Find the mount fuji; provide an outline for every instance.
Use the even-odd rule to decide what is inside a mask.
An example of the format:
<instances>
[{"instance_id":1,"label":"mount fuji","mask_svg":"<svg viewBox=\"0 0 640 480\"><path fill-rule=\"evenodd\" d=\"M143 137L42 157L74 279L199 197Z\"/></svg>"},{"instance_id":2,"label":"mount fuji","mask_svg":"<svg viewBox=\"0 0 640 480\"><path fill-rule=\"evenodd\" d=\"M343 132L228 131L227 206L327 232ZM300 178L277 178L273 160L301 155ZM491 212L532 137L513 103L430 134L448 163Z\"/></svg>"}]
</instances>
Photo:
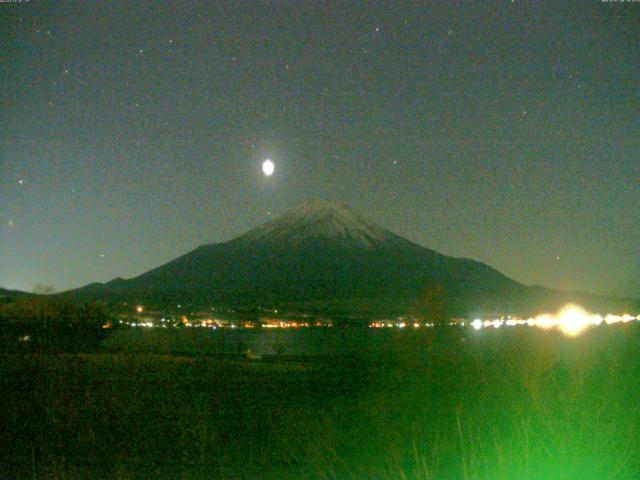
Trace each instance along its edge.
<instances>
[{"instance_id":1,"label":"mount fuji","mask_svg":"<svg viewBox=\"0 0 640 480\"><path fill-rule=\"evenodd\" d=\"M221 305L232 307L267 307L330 313L448 315L468 315L476 313L523 313L545 307L554 308L573 295L539 287L528 287L504 275L487 265L470 259L449 257L409 241L375 224L342 203L318 200L312 200L230 241L202 246L174 260L131 279L116 279L104 284L93 284L65 293L74 297L171 305L186 303L198 307ZM584 295L576 294L577 300L585 300Z\"/></svg>"}]
</instances>

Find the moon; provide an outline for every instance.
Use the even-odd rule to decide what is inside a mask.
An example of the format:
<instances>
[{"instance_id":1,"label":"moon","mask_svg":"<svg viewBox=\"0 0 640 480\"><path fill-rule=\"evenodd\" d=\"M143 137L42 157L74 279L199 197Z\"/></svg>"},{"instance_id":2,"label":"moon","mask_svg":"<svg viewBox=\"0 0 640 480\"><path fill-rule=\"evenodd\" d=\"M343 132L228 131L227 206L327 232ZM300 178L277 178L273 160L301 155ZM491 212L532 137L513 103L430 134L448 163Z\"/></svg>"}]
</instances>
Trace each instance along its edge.
<instances>
[{"instance_id":1,"label":"moon","mask_svg":"<svg viewBox=\"0 0 640 480\"><path fill-rule=\"evenodd\" d=\"M265 176L270 176L274 173L275 169L275 165L274 164L270 159L266 159L262 164L262 170Z\"/></svg>"}]
</instances>

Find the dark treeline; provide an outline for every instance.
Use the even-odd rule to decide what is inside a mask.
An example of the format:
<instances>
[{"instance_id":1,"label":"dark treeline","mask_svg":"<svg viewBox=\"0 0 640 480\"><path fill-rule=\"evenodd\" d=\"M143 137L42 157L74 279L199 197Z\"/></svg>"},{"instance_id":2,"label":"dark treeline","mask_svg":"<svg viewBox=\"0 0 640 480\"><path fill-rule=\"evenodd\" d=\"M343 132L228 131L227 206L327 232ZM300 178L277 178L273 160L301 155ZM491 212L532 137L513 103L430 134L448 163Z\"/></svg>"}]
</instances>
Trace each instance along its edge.
<instances>
[{"instance_id":1,"label":"dark treeline","mask_svg":"<svg viewBox=\"0 0 640 480\"><path fill-rule=\"evenodd\" d=\"M42 352L53 351L92 351L97 349L112 325L102 304L93 303L80 305L44 297L28 297L0 305L0 349L5 352L20 351Z\"/></svg>"}]
</instances>

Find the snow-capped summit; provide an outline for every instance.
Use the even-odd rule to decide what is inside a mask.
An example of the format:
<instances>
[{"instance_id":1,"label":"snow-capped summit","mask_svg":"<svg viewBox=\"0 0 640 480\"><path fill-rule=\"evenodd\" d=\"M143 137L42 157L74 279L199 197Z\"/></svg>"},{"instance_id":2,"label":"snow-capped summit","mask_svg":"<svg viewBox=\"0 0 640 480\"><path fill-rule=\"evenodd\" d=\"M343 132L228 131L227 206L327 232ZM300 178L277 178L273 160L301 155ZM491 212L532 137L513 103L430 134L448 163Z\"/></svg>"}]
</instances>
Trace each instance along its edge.
<instances>
[{"instance_id":1,"label":"snow-capped summit","mask_svg":"<svg viewBox=\"0 0 640 480\"><path fill-rule=\"evenodd\" d=\"M188 302L195 306L219 305L250 307L283 305L298 311L310 309L320 311L398 314L417 311L422 315L430 311L434 314L465 315L486 308L492 311L511 312L518 308L528 312L534 306L549 309L566 300L568 296L555 292L526 287L485 264L468 259L449 257L405 239L375 224L342 203L322 200L311 200L230 241L201 246L167 263L131 279L91 285L71 293L79 298L112 299L116 301L175 304Z\"/></svg>"},{"instance_id":2,"label":"snow-capped summit","mask_svg":"<svg viewBox=\"0 0 640 480\"><path fill-rule=\"evenodd\" d=\"M328 240L361 247L371 247L398 239L397 236L373 223L341 202L329 201L315 199L308 201L265 224L250 231L238 238L235 242L250 243L279 243L285 246L317 241Z\"/></svg>"},{"instance_id":3,"label":"snow-capped summit","mask_svg":"<svg viewBox=\"0 0 640 480\"><path fill-rule=\"evenodd\" d=\"M526 287L485 264L468 259L448 257L398 236L378 226L340 202L312 200L230 241L201 246L167 263L131 279L119 279L103 284L92 284L80 289L62 294L85 300L89 299L169 305L188 303L194 308L216 305L260 309L264 306L282 306L295 311L316 311L327 314L405 315L464 316L486 311L525 315L557 308L568 302L577 302L593 310L603 303L598 298L535 287Z\"/></svg>"}]
</instances>

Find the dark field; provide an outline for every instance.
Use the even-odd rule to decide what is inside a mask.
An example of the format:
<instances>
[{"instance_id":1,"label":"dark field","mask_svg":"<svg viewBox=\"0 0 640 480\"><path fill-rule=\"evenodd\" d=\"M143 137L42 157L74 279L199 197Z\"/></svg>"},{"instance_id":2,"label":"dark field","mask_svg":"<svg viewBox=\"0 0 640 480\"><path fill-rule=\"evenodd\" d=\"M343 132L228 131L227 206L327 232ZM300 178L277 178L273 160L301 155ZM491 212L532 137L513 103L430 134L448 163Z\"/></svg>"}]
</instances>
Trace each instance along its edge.
<instances>
[{"instance_id":1,"label":"dark field","mask_svg":"<svg viewBox=\"0 0 640 480\"><path fill-rule=\"evenodd\" d=\"M303 341L284 332L255 332L268 337L229 337L224 343L194 332L123 331L108 340L103 353L43 355L11 354L0 357L1 418L0 471L4 478L231 479L638 479L640 474L640 326L630 324L596 328L575 339L524 327L482 331L451 329L435 336L433 331L312 330ZM250 361L233 354L263 344L266 357ZM300 344L317 355L301 356ZM350 350L340 345L357 345Z\"/></svg>"}]
</instances>

